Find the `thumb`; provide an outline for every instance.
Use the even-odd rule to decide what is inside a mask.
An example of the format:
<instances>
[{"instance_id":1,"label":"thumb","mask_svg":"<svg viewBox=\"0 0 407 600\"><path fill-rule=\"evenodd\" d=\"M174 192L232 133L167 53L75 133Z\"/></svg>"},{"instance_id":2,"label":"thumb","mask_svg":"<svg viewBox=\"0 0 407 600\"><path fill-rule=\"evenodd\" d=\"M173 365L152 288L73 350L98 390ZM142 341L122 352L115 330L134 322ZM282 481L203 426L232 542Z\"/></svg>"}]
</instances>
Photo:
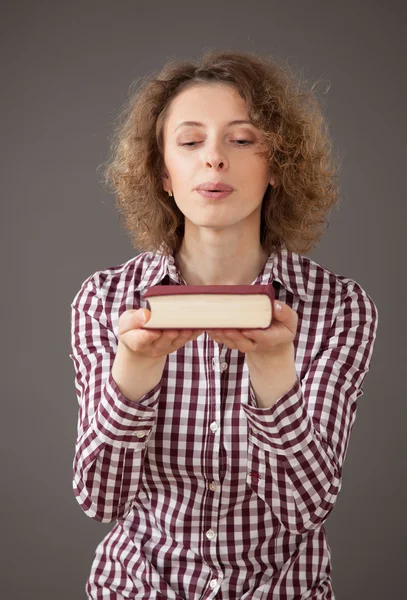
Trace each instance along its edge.
<instances>
[{"instance_id":1,"label":"thumb","mask_svg":"<svg viewBox=\"0 0 407 600\"><path fill-rule=\"evenodd\" d=\"M284 302L275 300L273 304L274 312L274 318L278 321L282 323L291 331L296 332L298 324L298 314L286 304Z\"/></svg>"},{"instance_id":2,"label":"thumb","mask_svg":"<svg viewBox=\"0 0 407 600\"><path fill-rule=\"evenodd\" d=\"M126 315L130 315L130 318L131 316L133 322L135 321L134 317L136 316L137 318L137 322L141 324L143 324L149 320L151 313L148 309L144 308L139 308L137 309L129 309L126 311Z\"/></svg>"},{"instance_id":3,"label":"thumb","mask_svg":"<svg viewBox=\"0 0 407 600\"><path fill-rule=\"evenodd\" d=\"M135 329L142 328L145 323L150 319L151 312L148 309L141 308L137 309L128 309L120 316L119 321L119 334L121 335L125 333L130 330Z\"/></svg>"},{"instance_id":4,"label":"thumb","mask_svg":"<svg viewBox=\"0 0 407 600\"><path fill-rule=\"evenodd\" d=\"M142 308L141 308L136 311L138 314L139 319L141 324L143 324L143 325L150 319L151 313L148 309Z\"/></svg>"},{"instance_id":5,"label":"thumb","mask_svg":"<svg viewBox=\"0 0 407 600\"><path fill-rule=\"evenodd\" d=\"M278 319L278 320L282 320L282 317L285 311L284 310L285 304L280 301L275 300L273 303L273 307L274 317Z\"/></svg>"}]
</instances>

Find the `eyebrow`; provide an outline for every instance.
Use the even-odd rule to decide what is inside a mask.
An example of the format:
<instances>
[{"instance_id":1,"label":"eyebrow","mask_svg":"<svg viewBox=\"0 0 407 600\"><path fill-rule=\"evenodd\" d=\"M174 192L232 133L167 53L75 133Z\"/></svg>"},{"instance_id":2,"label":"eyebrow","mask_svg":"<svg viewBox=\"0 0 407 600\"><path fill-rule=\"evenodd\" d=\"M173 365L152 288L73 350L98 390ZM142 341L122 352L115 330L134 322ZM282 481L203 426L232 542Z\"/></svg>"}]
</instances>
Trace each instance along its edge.
<instances>
[{"instance_id":1,"label":"eyebrow","mask_svg":"<svg viewBox=\"0 0 407 600\"><path fill-rule=\"evenodd\" d=\"M174 130L174 132L179 128L182 126L193 126L204 127L204 124L200 122L196 121L182 121ZM228 127L233 125L242 124L248 124L254 126L253 122L249 120L234 120L227 123Z\"/></svg>"}]
</instances>

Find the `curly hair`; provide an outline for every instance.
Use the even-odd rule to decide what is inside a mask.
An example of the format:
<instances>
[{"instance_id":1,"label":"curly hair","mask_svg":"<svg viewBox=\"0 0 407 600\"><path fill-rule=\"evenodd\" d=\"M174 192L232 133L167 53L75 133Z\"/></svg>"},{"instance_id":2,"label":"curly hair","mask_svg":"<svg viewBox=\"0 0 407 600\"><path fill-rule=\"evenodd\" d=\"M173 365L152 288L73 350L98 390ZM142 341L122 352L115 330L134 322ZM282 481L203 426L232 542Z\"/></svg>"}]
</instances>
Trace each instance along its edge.
<instances>
[{"instance_id":1,"label":"curly hair","mask_svg":"<svg viewBox=\"0 0 407 600\"><path fill-rule=\"evenodd\" d=\"M167 254L176 252L180 248L184 233L184 216L172 197L168 197L162 185L163 155L163 128L171 101L183 90L198 83L222 82L232 84L246 102L249 117L264 136L264 151L260 152L280 181L277 187L268 186L262 202L260 232L260 243L268 255L284 247L290 251L304 253L313 248L323 235L325 226L329 226L327 215L339 197L337 185L339 162L333 155L331 140L321 106L313 88L309 89L287 64L280 64L277 58L239 51L208 49L198 61L170 60L161 71L142 78L138 91L131 91L137 80L130 87L130 97L120 112L111 140L111 156L104 166L104 181L114 193L122 224L130 236L132 245L140 251L161 251Z\"/></svg>"}]
</instances>

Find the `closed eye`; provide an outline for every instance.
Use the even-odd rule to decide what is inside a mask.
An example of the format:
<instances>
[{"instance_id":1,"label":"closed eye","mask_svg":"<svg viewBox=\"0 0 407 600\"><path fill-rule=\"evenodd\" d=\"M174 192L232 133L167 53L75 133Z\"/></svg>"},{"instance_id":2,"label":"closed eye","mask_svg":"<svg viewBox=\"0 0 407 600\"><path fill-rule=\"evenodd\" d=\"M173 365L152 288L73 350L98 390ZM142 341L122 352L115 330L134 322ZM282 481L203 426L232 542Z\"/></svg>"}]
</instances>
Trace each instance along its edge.
<instances>
[{"instance_id":1,"label":"closed eye","mask_svg":"<svg viewBox=\"0 0 407 600\"><path fill-rule=\"evenodd\" d=\"M253 142L248 140L231 140L235 142L236 142L238 146L244 146L248 145L253 144ZM198 144L202 142L186 142L188 143L184 143L180 144L181 146L192 147L194 147L192 145Z\"/></svg>"}]
</instances>

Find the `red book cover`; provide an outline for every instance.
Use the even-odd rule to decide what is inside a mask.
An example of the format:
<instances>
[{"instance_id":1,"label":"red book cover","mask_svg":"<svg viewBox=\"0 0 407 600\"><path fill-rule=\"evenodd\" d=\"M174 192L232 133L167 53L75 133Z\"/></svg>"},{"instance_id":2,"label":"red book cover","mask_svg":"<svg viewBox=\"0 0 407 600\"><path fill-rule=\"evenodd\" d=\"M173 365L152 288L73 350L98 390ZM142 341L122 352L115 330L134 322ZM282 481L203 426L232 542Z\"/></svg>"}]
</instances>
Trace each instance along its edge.
<instances>
[{"instance_id":1,"label":"red book cover","mask_svg":"<svg viewBox=\"0 0 407 600\"><path fill-rule=\"evenodd\" d=\"M146 298L153 296L173 295L184 294L262 294L268 295L272 301L275 299L274 289L271 283L267 284L243 285L159 285L153 286L148 289L144 296Z\"/></svg>"}]
</instances>

